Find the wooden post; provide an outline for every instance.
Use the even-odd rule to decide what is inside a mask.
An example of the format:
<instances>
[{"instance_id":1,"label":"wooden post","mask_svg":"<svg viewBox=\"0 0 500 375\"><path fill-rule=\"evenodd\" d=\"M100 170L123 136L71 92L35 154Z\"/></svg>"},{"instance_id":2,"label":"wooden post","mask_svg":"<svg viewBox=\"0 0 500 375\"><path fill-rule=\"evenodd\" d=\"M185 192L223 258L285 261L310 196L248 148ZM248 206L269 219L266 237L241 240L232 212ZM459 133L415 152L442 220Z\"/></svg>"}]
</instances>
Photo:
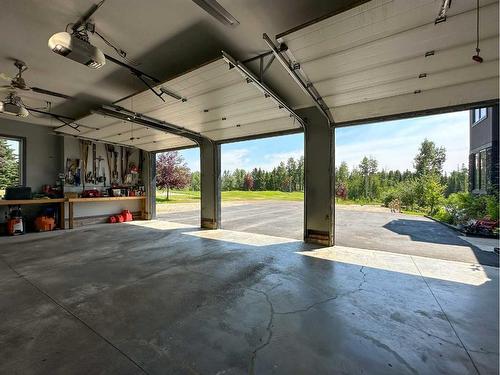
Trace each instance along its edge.
<instances>
[{"instance_id":1,"label":"wooden post","mask_svg":"<svg viewBox=\"0 0 500 375\"><path fill-rule=\"evenodd\" d=\"M69 214L69 228L72 229L74 228L74 222L73 224L74 216L74 209L73 202L68 202Z\"/></svg>"}]
</instances>

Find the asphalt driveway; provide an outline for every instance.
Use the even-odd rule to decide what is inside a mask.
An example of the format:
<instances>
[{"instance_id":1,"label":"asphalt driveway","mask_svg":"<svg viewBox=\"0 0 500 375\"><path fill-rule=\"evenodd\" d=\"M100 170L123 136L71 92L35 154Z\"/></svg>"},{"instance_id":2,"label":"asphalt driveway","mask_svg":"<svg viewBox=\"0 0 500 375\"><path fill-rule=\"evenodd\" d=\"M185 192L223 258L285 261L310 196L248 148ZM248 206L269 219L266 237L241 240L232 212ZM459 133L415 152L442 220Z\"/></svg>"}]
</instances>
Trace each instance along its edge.
<instances>
[{"instance_id":1,"label":"asphalt driveway","mask_svg":"<svg viewBox=\"0 0 500 375\"><path fill-rule=\"evenodd\" d=\"M423 217L390 212L389 210L381 207L359 206L336 206L336 245L428 257L439 259L498 266L498 256L492 252L483 251L461 238L457 232L427 218ZM223 229L291 238L301 240L303 236L303 203L286 201L254 201L250 202L223 202L222 211L222 225ZM200 213L198 204L176 204L165 207L158 205L158 219L199 226Z\"/></svg>"}]
</instances>

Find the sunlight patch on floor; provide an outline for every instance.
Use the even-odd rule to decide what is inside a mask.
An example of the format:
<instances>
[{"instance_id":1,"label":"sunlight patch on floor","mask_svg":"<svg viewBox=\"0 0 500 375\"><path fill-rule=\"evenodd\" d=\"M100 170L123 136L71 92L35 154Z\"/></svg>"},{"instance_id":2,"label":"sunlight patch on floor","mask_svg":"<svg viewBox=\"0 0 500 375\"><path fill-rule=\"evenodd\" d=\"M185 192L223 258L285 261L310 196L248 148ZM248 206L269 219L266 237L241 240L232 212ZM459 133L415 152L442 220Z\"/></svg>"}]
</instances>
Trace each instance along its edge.
<instances>
[{"instance_id":1,"label":"sunlight patch on floor","mask_svg":"<svg viewBox=\"0 0 500 375\"><path fill-rule=\"evenodd\" d=\"M187 232L183 234L209 239L218 240L236 243L244 245L255 246L260 247L281 244L301 242L301 241L293 239L278 237L257 234L247 233L225 230L202 230L194 232Z\"/></svg>"},{"instance_id":2,"label":"sunlight patch on floor","mask_svg":"<svg viewBox=\"0 0 500 375\"><path fill-rule=\"evenodd\" d=\"M380 251L338 246L309 251L297 252L299 254L320 259L349 264L353 264L386 271L397 272L415 276L422 276L435 279L448 281L477 286L481 285L492 280L487 274L498 273L496 268L477 264L443 260Z\"/></svg>"}]
</instances>

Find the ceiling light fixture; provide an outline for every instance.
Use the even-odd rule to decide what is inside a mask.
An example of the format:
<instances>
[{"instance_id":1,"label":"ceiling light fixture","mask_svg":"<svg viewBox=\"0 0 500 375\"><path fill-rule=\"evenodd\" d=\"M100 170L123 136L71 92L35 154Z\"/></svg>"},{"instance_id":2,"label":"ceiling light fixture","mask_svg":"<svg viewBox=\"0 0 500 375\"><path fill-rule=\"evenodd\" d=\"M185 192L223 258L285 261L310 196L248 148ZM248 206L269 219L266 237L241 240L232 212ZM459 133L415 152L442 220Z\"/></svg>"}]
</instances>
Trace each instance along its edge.
<instances>
[{"instance_id":1,"label":"ceiling light fixture","mask_svg":"<svg viewBox=\"0 0 500 375\"><path fill-rule=\"evenodd\" d=\"M234 27L238 26L240 22L233 17L230 13L215 0L191 0L220 22L227 26Z\"/></svg>"},{"instance_id":2,"label":"ceiling light fixture","mask_svg":"<svg viewBox=\"0 0 500 375\"><path fill-rule=\"evenodd\" d=\"M183 98L179 95L169 90L162 86L160 89L161 93L162 93L171 97L177 100L182 100L180 101L185 102L188 100L185 98Z\"/></svg>"},{"instance_id":3,"label":"ceiling light fixture","mask_svg":"<svg viewBox=\"0 0 500 375\"><path fill-rule=\"evenodd\" d=\"M13 93L10 93L4 101L0 102L0 113L6 114L19 117L26 117L30 114L23 104L21 99Z\"/></svg>"}]
</instances>

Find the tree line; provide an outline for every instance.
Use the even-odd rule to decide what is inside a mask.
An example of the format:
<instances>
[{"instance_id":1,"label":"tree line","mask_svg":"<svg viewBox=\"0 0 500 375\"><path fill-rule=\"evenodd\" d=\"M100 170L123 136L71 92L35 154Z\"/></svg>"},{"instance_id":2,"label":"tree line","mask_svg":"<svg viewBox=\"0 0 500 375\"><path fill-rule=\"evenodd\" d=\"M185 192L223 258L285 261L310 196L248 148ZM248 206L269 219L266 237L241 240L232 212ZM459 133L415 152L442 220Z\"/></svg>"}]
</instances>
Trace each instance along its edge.
<instances>
[{"instance_id":1,"label":"tree line","mask_svg":"<svg viewBox=\"0 0 500 375\"><path fill-rule=\"evenodd\" d=\"M449 174L443 172L443 165L446 159L446 148L438 147L431 141L425 139L421 144L413 163L414 171L408 169L404 171L394 170L378 170L378 163L376 159L365 156L357 166L349 170L348 165L343 161L336 170L336 193L337 199L348 199L363 202L381 202L387 205L395 201L408 209L423 209L433 213L438 207L440 201L451 194L468 191L468 171L464 164Z\"/></svg>"},{"instance_id":2,"label":"tree line","mask_svg":"<svg viewBox=\"0 0 500 375\"><path fill-rule=\"evenodd\" d=\"M236 190L271 191L277 191L290 192L303 191L304 187L304 157L302 156L296 159L291 156L286 163L282 161L269 172L260 168L255 168L249 172L242 169L235 169L233 172L226 170L222 173L221 180L221 190L226 191Z\"/></svg>"},{"instance_id":3,"label":"tree line","mask_svg":"<svg viewBox=\"0 0 500 375\"><path fill-rule=\"evenodd\" d=\"M363 203L374 202L388 204L392 201L396 200L409 209L418 208L425 208L431 211L435 210L440 199L456 192L464 192L468 190L468 172L465 165L449 174L443 172L443 165L446 159L446 149L435 145L432 141L425 139L421 144L418 152L414 159L413 170L379 170L379 162L371 156L364 156L357 166L350 169L345 161L335 168L336 176L335 192L337 199L347 199ZM236 190L257 191L269 190L274 191L292 192L304 190L304 156L297 158L290 158L285 162L281 162L270 171L256 168L249 171L239 168L232 171L224 170L221 177L221 190L226 191ZM157 157L157 186L162 189L178 189L200 190L200 171L191 172L179 152L167 152Z\"/></svg>"}]
</instances>

